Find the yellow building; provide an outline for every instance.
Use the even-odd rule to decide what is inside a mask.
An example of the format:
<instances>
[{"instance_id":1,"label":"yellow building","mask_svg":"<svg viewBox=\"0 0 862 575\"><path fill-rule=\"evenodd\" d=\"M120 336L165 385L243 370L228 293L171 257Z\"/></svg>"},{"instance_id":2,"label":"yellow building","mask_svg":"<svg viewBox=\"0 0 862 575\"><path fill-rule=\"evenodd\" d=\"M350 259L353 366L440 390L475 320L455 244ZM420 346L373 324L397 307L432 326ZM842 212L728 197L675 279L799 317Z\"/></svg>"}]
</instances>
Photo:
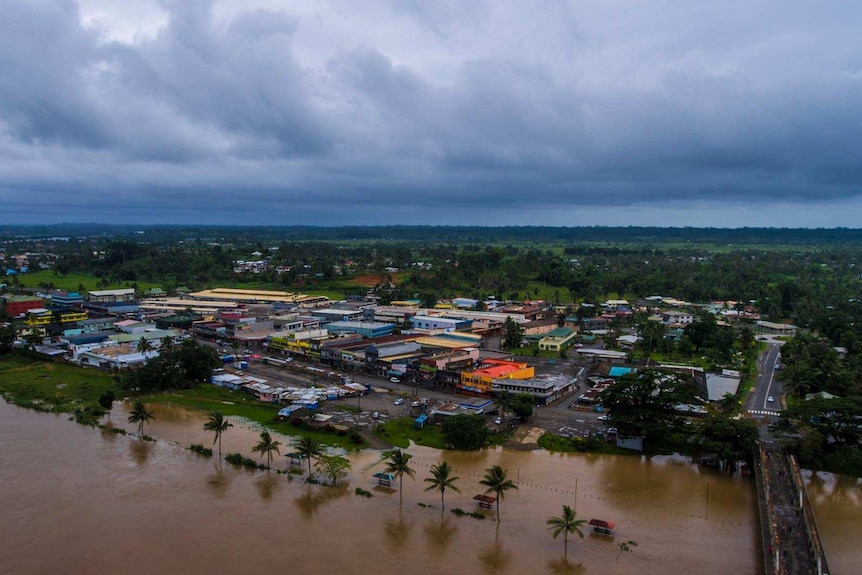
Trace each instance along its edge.
<instances>
[{"instance_id":1,"label":"yellow building","mask_svg":"<svg viewBox=\"0 0 862 575\"><path fill-rule=\"evenodd\" d=\"M491 395L493 380L510 379L529 379L535 377L535 368L525 363L494 359L485 359L479 368L472 371L461 372L461 381L458 390L463 392L484 395Z\"/></svg>"}]
</instances>

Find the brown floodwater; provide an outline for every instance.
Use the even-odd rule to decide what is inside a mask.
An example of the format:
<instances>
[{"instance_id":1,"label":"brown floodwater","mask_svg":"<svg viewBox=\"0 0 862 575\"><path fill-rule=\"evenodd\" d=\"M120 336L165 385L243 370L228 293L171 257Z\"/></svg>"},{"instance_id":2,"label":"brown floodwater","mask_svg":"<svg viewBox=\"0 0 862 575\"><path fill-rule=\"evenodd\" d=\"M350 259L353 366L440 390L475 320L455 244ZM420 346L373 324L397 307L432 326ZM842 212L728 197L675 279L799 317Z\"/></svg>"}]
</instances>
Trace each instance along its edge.
<instances>
[{"instance_id":1,"label":"brown floodwater","mask_svg":"<svg viewBox=\"0 0 862 575\"><path fill-rule=\"evenodd\" d=\"M192 443L212 444L200 415L176 408L155 405L156 419L145 431L160 440L151 443L73 424L64 417L37 413L0 403L0 573L143 574L182 572L192 574L259 572L400 574L413 568L443 573L658 574L668 573L745 574L762 572L753 483L748 477L722 475L693 466L681 457L594 456L496 449L469 453L410 448L417 479L405 478L402 507L397 489L377 488L373 474L381 469L378 452L368 451L349 456L354 467L342 488L308 485L275 473L251 472L196 455L183 448ZM858 564L859 555L848 542L860 535L858 484L843 486L845 501L827 509L828 518L819 520L825 533L848 540L838 545L842 559L830 557L833 567ZM452 515L449 508L477 509L471 497L484 491L478 482L486 467L499 463L520 488L507 494L501 504L502 523ZM569 538L568 562L563 560L563 540L553 540L545 523L550 516L559 515L563 504L575 506L579 517L609 519L617 524L614 536L593 535ZM461 493L446 492L447 512L441 514L439 492L424 492L430 466L445 458L455 469ZM224 435L223 450L248 454L259 433L253 424L238 424ZM814 502L820 506L840 489L825 480ZM128 429L126 406L119 405L112 415L114 423ZM618 543L637 541L632 553L619 553ZM372 491L374 498L355 496L356 486ZM842 522L837 530L826 529L832 518ZM285 457L276 457L276 466L286 467Z\"/></svg>"}]
</instances>

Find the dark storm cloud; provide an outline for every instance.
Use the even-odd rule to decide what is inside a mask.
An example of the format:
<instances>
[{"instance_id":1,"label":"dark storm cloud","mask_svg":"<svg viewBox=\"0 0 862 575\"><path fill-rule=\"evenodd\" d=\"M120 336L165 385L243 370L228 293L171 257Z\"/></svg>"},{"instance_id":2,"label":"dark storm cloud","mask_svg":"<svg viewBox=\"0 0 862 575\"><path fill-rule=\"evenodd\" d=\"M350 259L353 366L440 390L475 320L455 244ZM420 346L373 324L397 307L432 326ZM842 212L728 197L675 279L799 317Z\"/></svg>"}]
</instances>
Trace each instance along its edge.
<instances>
[{"instance_id":1,"label":"dark storm cloud","mask_svg":"<svg viewBox=\"0 0 862 575\"><path fill-rule=\"evenodd\" d=\"M0 1L0 198L9 222L26 216L33 200L55 207L54 220L92 220L94 216L133 221L238 221L276 223L401 223L403 217L469 224L466 211L479 207L524 223L543 223L551 215L597 206L667 209L668 205L735 209L779 200L800 206L798 225L805 225L806 204L857 200L862 182L862 161L856 150L862 134L862 50L855 39L860 11L854 4L829 2L815 10L805 2L655 3L546 3L538 6L469 2L355 4L246 6L238 3L171 0L159 3L166 20L155 29L126 40L110 36L110 22L87 23L82 9L69 0Z\"/></svg>"}]
</instances>

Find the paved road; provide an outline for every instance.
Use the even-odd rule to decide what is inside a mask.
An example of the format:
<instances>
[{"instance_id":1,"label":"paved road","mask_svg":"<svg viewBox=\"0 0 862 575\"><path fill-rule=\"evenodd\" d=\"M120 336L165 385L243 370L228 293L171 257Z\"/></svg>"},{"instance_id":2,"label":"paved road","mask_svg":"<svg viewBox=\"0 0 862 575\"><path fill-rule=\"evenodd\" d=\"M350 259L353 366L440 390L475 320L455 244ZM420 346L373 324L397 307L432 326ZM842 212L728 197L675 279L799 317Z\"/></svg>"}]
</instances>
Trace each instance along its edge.
<instances>
[{"instance_id":1,"label":"paved road","mask_svg":"<svg viewBox=\"0 0 862 575\"><path fill-rule=\"evenodd\" d=\"M780 361L780 345L776 343L770 343L765 351L761 353L758 362L758 379L746 403L746 410L755 415L769 415L773 413L777 414L781 409L781 400L782 388L780 378L780 371L774 368ZM769 397L773 397L773 401L769 401Z\"/></svg>"}]
</instances>

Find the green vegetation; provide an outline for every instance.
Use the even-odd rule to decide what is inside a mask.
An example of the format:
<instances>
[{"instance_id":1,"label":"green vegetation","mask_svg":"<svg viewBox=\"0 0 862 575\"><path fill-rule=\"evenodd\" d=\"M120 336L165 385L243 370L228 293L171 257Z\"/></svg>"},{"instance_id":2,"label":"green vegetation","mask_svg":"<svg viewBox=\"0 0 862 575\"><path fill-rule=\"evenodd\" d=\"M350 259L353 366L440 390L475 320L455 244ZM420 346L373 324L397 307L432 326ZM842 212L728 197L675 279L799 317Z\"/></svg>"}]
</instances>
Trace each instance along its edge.
<instances>
[{"instance_id":1,"label":"green vegetation","mask_svg":"<svg viewBox=\"0 0 862 575\"><path fill-rule=\"evenodd\" d=\"M259 402L249 395L242 392L236 392L208 384L204 384L191 389L184 389L141 396L141 399L147 403L161 403L180 406L208 413L218 410L227 416L240 417L263 425L272 430L285 435L306 435L311 436L321 443L351 451L364 447L361 437L357 443L356 437L346 434L342 435L334 431L306 427L303 420L282 421L277 418L277 412L281 407L276 404Z\"/></svg>"},{"instance_id":2,"label":"green vegetation","mask_svg":"<svg viewBox=\"0 0 862 575\"><path fill-rule=\"evenodd\" d=\"M442 426L442 433L445 439L446 447L451 449L466 450L476 450L485 446L489 438L489 432L484 418L479 415L472 415L460 414L446 418Z\"/></svg>"},{"instance_id":3,"label":"green vegetation","mask_svg":"<svg viewBox=\"0 0 862 575\"><path fill-rule=\"evenodd\" d=\"M507 471L503 470L500 466L495 465L487 469L483 479L478 482L487 488L485 493L495 493L496 497L496 515L498 524L500 520L500 502L507 491L518 489L517 485L507 477Z\"/></svg>"},{"instance_id":4,"label":"green vegetation","mask_svg":"<svg viewBox=\"0 0 862 575\"><path fill-rule=\"evenodd\" d=\"M215 437L213 443L214 445L217 441L219 448L219 459L222 455L222 444L221 440L223 433L234 425L225 419L223 413L219 411L209 413L207 422L204 423L204 429L213 432Z\"/></svg>"},{"instance_id":5,"label":"green vegetation","mask_svg":"<svg viewBox=\"0 0 862 575\"><path fill-rule=\"evenodd\" d=\"M399 479L399 502L403 504L403 476L408 474L411 478L415 478L415 470L409 465L412 455L397 449L384 453L386 465L385 471L393 475Z\"/></svg>"},{"instance_id":6,"label":"green vegetation","mask_svg":"<svg viewBox=\"0 0 862 575\"><path fill-rule=\"evenodd\" d=\"M316 460L315 467L320 473L330 479L330 486L335 486L339 480L347 476L351 468L351 464L349 460L343 457L335 455L319 455Z\"/></svg>"},{"instance_id":7,"label":"green vegetation","mask_svg":"<svg viewBox=\"0 0 862 575\"><path fill-rule=\"evenodd\" d=\"M458 517L464 517L464 516L473 518L479 520L485 520L486 516L481 513L475 512L469 512L464 510L460 508L455 508L450 511Z\"/></svg>"},{"instance_id":8,"label":"green vegetation","mask_svg":"<svg viewBox=\"0 0 862 575\"><path fill-rule=\"evenodd\" d=\"M626 437L644 436L644 448L654 449L648 445L654 441L661 443L673 434L684 431L685 418L675 409L677 405L693 403L694 399L694 386L688 377L684 377L678 374L666 374L651 370L646 370L641 372L628 374L619 378L618 382L605 390L601 397L603 406L612 414L614 426L618 428L620 435Z\"/></svg>"},{"instance_id":9,"label":"green vegetation","mask_svg":"<svg viewBox=\"0 0 862 575\"><path fill-rule=\"evenodd\" d=\"M187 448L193 452L206 457L212 457L214 453L212 449L204 446L200 444L192 444Z\"/></svg>"},{"instance_id":10,"label":"green vegetation","mask_svg":"<svg viewBox=\"0 0 862 575\"><path fill-rule=\"evenodd\" d=\"M459 478L456 476L452 477L452 469L448 462L444 461L442 463L432 466L430 471L432 475L424 480L430 484L424 491L437 490L441 492L441 508L445 510L445 500L444 496L447 488L456 492L460 493L460 489L454 484Z\"/></svg>"},{"instance_id":11,"label":"green vegetation","mask_svg":"<svg viewBox=\"0 0 862 575\"><path fill-rule=\"evenodd\" d=\"M271 434L267 431L261 432L259 442L252 447L252 453L258 453L263 457L265 456L267 460L267 467L271 467L273 454L274 453L280 454L280 450L281 442L272 439Z\"/></svg>"},{"instance_id":12,"label":"green vegetation","mask_svg":"<svg viewBox=\"0 0 862 575\"><path fill-rule=\"evenodd\" d=\"M577 534L582 540L584 535L581 529L588 521L585 519L577 519L574 511L568 505L563 505L562 510L563 512L561 516L555 516L548 519L546 523L555 540L562 533L564 537L564 558L567 560L568 534Z\"/></svg>"},{"instance_id":13,"label":"green vegetation","mask_svg":"<svg viewBox=\"0 0 862 575\"><path fill-rule=\"evenodd\" d=\"M549 433L545 433L540 438L538 442L539 446L549 451L559 452L580 453L596 453L630 455L632 450L617 448L613 442L609 442L594 436L587 438L569 438Z\"/></svg>"},{"instance_id":14,"label":"green vegetation","mask_svg":"<svg viewBox=\"0 0 862 575\"><path fill-rule=\"evenodd\" d=\"M418 445L440 449L446 449L446 442L440 426L433 426L427 425L422 429L416 429L412 418L396 418L378 426L375 433L379 438L399 448L408 448L411 441Z\"/></svg>"},{"instance_id":15,"label":"green vegetation","mask_svg":"<svg viewBox=\"0 0 862 575\"><path fill-rule=\"evenodd\" d=\"M233 453L225 456L225 461L231 464L253 470L259 470L267 469L268 467L238 453Z\"/></svg>"},{"instance_id":16,"label":"green vegetation","mask_svg":"<svg viewBox=\"0 0 862 575\"><path fill-rule=\"evenodd\" d=\"M0 393L9 403L42 411L56 413L72 413L75 420L88 425L94 425L105 412L98 399L102 396L119 391L117 384L111 375L92 369L87 369L65 364L35 361L23 356L9 355L0 357Z\"/></svg>"}]
</instances>

